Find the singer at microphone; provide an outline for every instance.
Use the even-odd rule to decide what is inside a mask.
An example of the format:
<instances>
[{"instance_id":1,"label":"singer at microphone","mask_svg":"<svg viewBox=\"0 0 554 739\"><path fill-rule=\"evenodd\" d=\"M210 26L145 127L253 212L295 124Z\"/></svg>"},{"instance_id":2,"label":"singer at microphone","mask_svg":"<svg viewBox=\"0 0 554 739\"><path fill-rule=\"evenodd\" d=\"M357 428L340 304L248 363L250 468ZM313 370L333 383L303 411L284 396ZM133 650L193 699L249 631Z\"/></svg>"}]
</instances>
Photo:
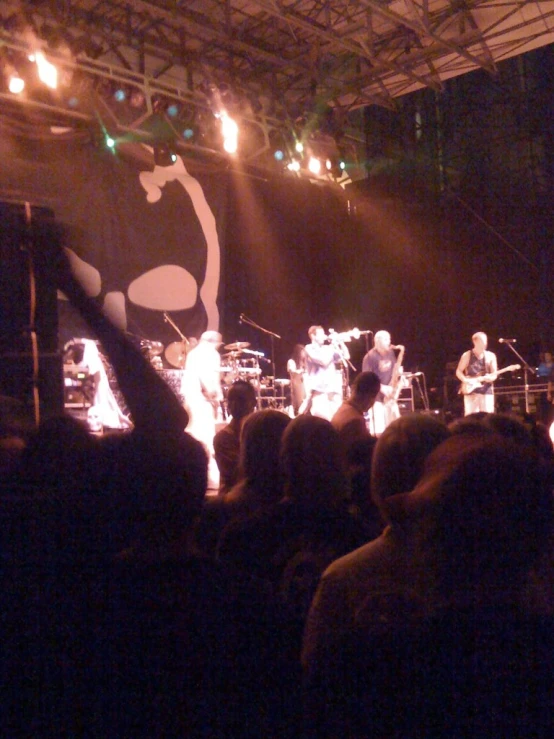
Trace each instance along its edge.
<instances>
[{"instance_id":1,"label":"singer at microphone","mask_svg":"<svg viewBox=\"0 0 554 739\"><path fill-rule=\"evenodd\" d=\"M498 342L501 343L517 343L517 339L513 338L510 339L506 338L499 338Z\"/></svg>"}]
</instances>

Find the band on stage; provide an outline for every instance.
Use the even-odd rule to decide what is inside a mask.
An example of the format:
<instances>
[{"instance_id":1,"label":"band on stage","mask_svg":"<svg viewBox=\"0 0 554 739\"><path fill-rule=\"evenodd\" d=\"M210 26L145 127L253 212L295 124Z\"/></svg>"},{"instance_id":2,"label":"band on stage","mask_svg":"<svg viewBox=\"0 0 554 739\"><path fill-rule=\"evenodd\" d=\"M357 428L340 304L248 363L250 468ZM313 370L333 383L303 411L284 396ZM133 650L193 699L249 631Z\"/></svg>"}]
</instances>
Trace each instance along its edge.
<instances>
[{"instance_id":1,"label":"band on stage","mask_svg":"<svg viewBox=\"0 0 554 739\"><path fill-rule=\"evenodd\" d=\"M191 418L186 430L203 443L209 452L212 476L217 477L214 455L213 441L218 425L230 421L226 400L229 388L239 380L251 384L256 392L256 408L268 407L282 410L292 417L309 413L331 421L352 394L352 375L358 371L351 361L350 342L365 338L366 349L360 372L374 374L379 379L376 393L363 413L369 434L377 437L401 414L399 400L403 389L410 388L414 377L421 376L423 372L405 372L403 366L406 349L403 344L393 344L388 330L361 331L356 328L342 333L313 324L307 331L309 341L304 345L297 342L286 365L288 378L280 379L266 373L262 363L268 363L275 373L274 361L267 360L263 352L253 350L248 342L235 342L225 345L219 331L207 330L197 339L188 339L179 331L180 340L169 344L165 350L165 360L173 369L165 369L161 357L165 347L159 342L142 341L141 346L155 368L166 375L166 379L180 397ZM480 412L493 413L495 409L494 383L502 373L522 369L520 363L499 369L496 354L488 349L488 336L478 330L472 337L472 347L461 355L455 370L465 415ZM98 341L74 339L66 349L64 370L68 367L72 378L71 364L89 363L94 385L83 383L89 410L89 424L124 429L132 425L109 385L109 374L102 365ZM546 353L536 373L548 381L547 403L552 404L554 376L551 354ZM76 345L82 344L84 358L76 360ZM500 339L498 343L506 343L520 357L512 345L516 339ZM178 330L168 315L166 319ZM367 346L372 336L373 347Z\"/></svg>"}]
</instances>

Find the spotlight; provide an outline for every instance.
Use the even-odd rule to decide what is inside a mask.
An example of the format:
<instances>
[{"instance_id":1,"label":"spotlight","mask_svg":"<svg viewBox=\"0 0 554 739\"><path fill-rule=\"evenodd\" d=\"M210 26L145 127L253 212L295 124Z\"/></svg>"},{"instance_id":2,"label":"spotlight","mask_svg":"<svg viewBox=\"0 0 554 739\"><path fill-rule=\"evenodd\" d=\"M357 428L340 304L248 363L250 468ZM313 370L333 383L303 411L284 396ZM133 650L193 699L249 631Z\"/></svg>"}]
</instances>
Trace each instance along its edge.
<instances>
[{"instance_id":1,"label":"spotlight","mask_svg":"<svg viewBox=\"0 0 554 739\"><path fill-rule=\"evenodd\" d=\"M19 94L23 91L25 87L25 83L23 79L16 74L12 74L9 79L8 86L9 91L13 94Z\"/></svg>"},{"instance_id":2,"label":"spotlight","mask_svg":"<svg viewBox=\"0 0 554 739\"><path fill-rule=\"evenodd\" d=\"M48 87L56 90L58 82L58 72L55 66L48 61L42 51L38 51L29 59L36 62L39 79Z\"/></svg>"},{"instance_id":3,"label":"spotlight","mask_svg":"<svg viewBox=\"0 0 554 739\"><path fill-rule=\"evenodd\" d=\"M136 109L143 107L145 103L145 99L144 95L141 91L137 90L133 90L130 96L129 102L130 106Z\"/></svg>"},{"instance_id":4,"label":"spotlight","mask_svg":"<svg viewBox=\"0 0 554 739\"><path fill-rule=\"evenodd\" d=\"M173 103L168 106L166 111L168 116L171 117L175 117L177 116L179 112L179 108L178 104L174 103Z\"/></svg>"},{"instance_id":5,"label":"spotlight","mask_svg":"<svg viewBox=\"0 0 554 739\"><path fill-rule=\"evenodd\" d=\"M107 135L105 139L106 146L113 152L115 152L116 145L116 141L111 136Z\"/></svg>"},{"instance_id":6,"label":"spotlight","mask_svg":"<svg viewBox=\"0 0 554 739\"><path fill-rule=\"evenodd\" d=\"M114 97L117 102L124 102L126 99L126 93L124 89L120 88L119 88L114 92Z\"/></svg>"},{"instance_id":7,"label":"spotlight","mask_svg":"<svg viewBox=\"0 0 554 739\"><path fill-rule=\"evenodd\" d=\"M284 157L284 153L282 150L278 149L274 152L274 156L275 160L280 161L278 162L283 161Z\"/></svg>"},{"instance_id":8,"label":"spotlight","mask_svg":"<svg viewBox=\"0 0 554 739\"><path fill-rule=\"evenodd\" d=\"M223 142L223 147L225 151L232 154L237 152L238 147L238 125L233 119L229 117L227 113L224 112L219 115L221 122L221 128L224 141Z\"/></svg>"},{"instance_id":9,"label":"spotlight","mask_svg":"<svg viewBox=\"0 0 554 739\"><path fill-rule=\"evenodd\" d=\"M304 151L304 147L302 143L303 142L297 141L295 145L295 148L296 152L301 153Z\"/></svg>"},{"instance_id":10,"label":"spotlight","mask_svg":"<svg viewBox=\"0 0 554 739\"><path fill-rule=\"evenodd\" d=\"M321 170L321 161L318 159L314 157L310 157L309 161L308 162L308 170L314 174L319 174Z\"/></svg>"},{"instance_id":11,"label":"spotlight","mask_svg":"<svg viewBox=\"0 0 554 739\"><path fill-rule=\"evenodd\" d=\"M187 128L183 130L183 137L184 139L189 140L193 138L194 136L194 130L191 128Z\"/></svg>"},{"instance_id":12,"label":"spotlight","mask_svg":"<svg viewBox=\"0 0 554 739\"><path fill-rule=\"evenodd\" d=\"M287 166L288 171L293 171L298 172L300 169L300 164L298 160L292 160Z\"/></svg>"},{"instance_id":13,"label":"spotlight","mask_svg":"<svg viewBox=\"0 0 554 739\"><path fill-rule=\"evenodd\" d=\"M343 160L342 159L339 163L339 167L343 172L346 168L346 162Z\"/></svg>"}]
</instances>

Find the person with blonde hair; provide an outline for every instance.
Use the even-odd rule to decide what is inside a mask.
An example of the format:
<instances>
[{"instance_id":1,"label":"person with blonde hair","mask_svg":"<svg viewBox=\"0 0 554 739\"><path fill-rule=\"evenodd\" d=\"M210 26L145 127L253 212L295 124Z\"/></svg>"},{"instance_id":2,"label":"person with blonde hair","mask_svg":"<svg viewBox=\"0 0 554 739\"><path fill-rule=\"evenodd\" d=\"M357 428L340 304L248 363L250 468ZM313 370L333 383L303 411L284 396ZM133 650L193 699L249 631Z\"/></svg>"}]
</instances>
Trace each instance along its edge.
<instances>
[{"instance_id":1,"label":"person with blonde hair","mask_svg":"<svg viewBox=\"0 0 554 739\"><path fill-rule=\"evenodd\" d=\"M472 335L473 348L463 353L459 361L456 371L456 376L462 383L460 391L464 397L464 416L479 412L494 413L494 397L493 384L497 377L498 370L496 354L487 350L488 336L481 330Z\"/></svg>"}]
</instances>

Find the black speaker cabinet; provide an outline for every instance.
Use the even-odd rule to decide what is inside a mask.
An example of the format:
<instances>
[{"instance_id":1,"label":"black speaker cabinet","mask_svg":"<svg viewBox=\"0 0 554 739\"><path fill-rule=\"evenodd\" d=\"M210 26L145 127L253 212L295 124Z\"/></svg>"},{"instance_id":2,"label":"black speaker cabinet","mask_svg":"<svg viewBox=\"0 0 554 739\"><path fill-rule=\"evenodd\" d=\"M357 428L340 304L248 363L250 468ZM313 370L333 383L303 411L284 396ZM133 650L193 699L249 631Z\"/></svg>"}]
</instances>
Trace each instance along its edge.
<instances>
[{"instance_id":1,"label":"black speaker cabinet","mask_svg":"<svg viewBox=\"0 0 554 739\"><path fill-rule=\"evenodd\" d=\"M43 416L63 411L63 383L61 361L58 352L57 290L52 257L59 244L60 231L55 222L52 211L25 203L0 202L0 393L23 401L26 405L34 403L33 382L33 351L37 354L39 365L38 388ZM36 347L32 340L33 331L36 338Z\"/></svg>"},{"instance_id":2,"label":"black speaker cabinet","mask_svg":"<svg viewBox=\"0 0 554 739\"><path fill-rule=\"evenodd\" d=\"M52 258L53 250L59 244L59 230L55 223L52 211L24 204L0 203L0 354L31 351L29 334L32 321L37 335L39 352L56 352L58 347L57 292Z\"/></svg>"},{"instance_id":3,"label":"black speaker cabinet","mask_svg":"<svg viewBox=\"0 0 554 739\"><path fill-rule=\"evenodd\" d=\"M33 356L30 352L29 353L7 354L0 356L0 394L17 399L23 403L31 421L34 417L34 403ZM39 353L38 358L38 380L37 384L40 406L40 415L42 419L55 415L62 415L64 407L62 356L57 353Z\"/></svg>"}]
</instances>

